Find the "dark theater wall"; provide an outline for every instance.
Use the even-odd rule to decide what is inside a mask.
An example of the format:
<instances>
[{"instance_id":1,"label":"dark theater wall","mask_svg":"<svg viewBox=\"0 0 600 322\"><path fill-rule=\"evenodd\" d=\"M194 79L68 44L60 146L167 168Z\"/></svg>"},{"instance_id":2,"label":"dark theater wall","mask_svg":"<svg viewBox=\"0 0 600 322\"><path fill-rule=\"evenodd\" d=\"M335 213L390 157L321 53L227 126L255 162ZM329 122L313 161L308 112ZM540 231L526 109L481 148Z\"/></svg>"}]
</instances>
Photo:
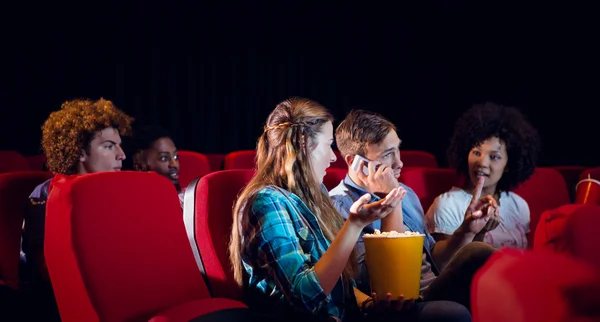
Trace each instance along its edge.
<instances>
[{"instance_id":1,"label":"dark theater wall","mask_svg":"<svg viewBox=\"0 0 600 322\"><path fill-rule=\"evenodd\" d=\"M101 1L75 4L13 4L4 8L2 58L0 149L15 149L26 155L39 153L40 126L51 111L58 109L62 101L76 97L107 98L141 122L162 125L172 132L179 148L209 153L223 153L239 149L252 149L268 114L277 102L289 96L305 96L319 101L329 108L339 121L352 108L359 107L377 111L387 116L398 125L404 148L431 151L445 166L445 150L456 118L473 103L491 100L522 109L541 133L543 141L542 165L600 165L597 144L597 78L596 19L590 19L591 10L577 6L559 7L505 3L501 5L446 1L420 5L327 3L246 1L214 4L196 2Z\"/></svg>"}]
</instances>

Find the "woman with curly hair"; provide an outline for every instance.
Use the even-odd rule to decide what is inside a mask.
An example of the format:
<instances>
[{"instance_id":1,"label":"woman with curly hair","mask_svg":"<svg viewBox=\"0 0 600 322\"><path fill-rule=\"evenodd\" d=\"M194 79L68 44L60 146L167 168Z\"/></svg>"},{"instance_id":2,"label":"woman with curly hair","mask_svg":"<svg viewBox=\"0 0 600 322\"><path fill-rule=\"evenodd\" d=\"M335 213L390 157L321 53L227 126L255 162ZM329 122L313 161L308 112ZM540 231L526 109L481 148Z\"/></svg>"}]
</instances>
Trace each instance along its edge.
<instances>
[{"instance_id":1,"label":"woman with curly hair","mask_svg":"<svg viewBox=\"0 0 600 322\"><path fill-rule=\"evenodd\" d=\"M48 169L55 174L69 175L111 171L120 171L125 155L121 146L121 134L128 134L133 119L120 110L116 108L112 102L101 98L96 101L85 99L78 99L65 102L59 111L52 112L42 127L42 147L47 160ZM51 186L51 179L36 187L30 196L30 202L26 210L22 246L26 262L26 280L33 284L49 282L44 257L44 235L46 202Z\"/></svg>"},{"instance_id":2,"label":"woman with curly hair","mask_svg":"<svg viewBox=\"0 0 600 322\"><path fill-rule=\"evenodd\" d=\"M488 102L482 105L476 105L470 109L457 121L448 151L449 164L466 180L462 187L454 187L449 191L437 197L427 213L428 228L436 240L444 240L462 225L465 207L469 204L472 191L479 180L484 180L483 194L492 195L499 205L499 215L491 217L481 224L481 229L474 236L473 241L483 241L497 248L509 247L523 249L527 247L527 235L529 231L530 216L528 204L523 198L510 191L529 178L534 172L540 148L540 140L536 130L519 110L513 107L507 107Z\"/></svg>"}]
</instances>

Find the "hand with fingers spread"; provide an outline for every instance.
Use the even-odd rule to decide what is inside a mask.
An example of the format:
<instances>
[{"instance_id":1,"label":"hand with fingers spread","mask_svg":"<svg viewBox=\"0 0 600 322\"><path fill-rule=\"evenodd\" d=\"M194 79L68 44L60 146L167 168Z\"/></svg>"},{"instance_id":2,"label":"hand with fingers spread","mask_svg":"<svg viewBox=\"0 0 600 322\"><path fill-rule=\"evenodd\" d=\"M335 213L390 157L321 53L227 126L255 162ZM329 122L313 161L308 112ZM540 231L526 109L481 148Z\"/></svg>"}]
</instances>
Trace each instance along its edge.
<instances>
[{"instance_id":1,"label":"hand with fingers spread","mask_svg":"<svg viewBox=\"0 0 600 322\"><path fill-rule=\"evenodd\" d=\"M387 293L385 300L377 300L377 295L374 291L371 297L368 302L364 304L362 310L366 313L384 314L386 313L404 311L409 310L414 305L415 299L405 300L404 296L400 295L396 300L392 300L390 293Z\"/></svg>"},{"instance_id":2,"label":"hand with fingers spread","mask_svg":"<svg viewBox=\"0 0 600 322\"><path fill-rule=\"evenodd\" d=\"M350 212L348 220L362 229L371 223L387 216L393 209L397 207L400 203L406 192L405 190L398 186L390 191L385 198L372 203L368 203L371 199L371 194L365 194L355 202L354 202L350 208Z\"/></svg>"},{"instance_id":3,"label":"hand with fingers spread","mask_svg":"<svg viewBox=\"0 0 600 322\"><path fill-rule=\"evenodd\" d=\"M500 224L499 209L497 201L492 196L488 195L481 197L481 193L484 185L485 179L484 177L480 177L473 193L471 202L465 214L465 217L462 226L465 232L476 234L483 234L496 228Z\"/></svg>"},{"instance_id":4,"label":"hand with fingers spread","mask_svg":"<svg viewBox=\"0 0 600 322\"><path fill-rule=\"evenodd\" d=\"M392 168L374 161L368 161L368 171L369 175L365 175L360 166L357 172L352 169L349 171L353 171L364 184L368 190L374 194L385 195L392 191L392 189L398 187L398 180L395 176Z\"/></svg>"}]
</instances>

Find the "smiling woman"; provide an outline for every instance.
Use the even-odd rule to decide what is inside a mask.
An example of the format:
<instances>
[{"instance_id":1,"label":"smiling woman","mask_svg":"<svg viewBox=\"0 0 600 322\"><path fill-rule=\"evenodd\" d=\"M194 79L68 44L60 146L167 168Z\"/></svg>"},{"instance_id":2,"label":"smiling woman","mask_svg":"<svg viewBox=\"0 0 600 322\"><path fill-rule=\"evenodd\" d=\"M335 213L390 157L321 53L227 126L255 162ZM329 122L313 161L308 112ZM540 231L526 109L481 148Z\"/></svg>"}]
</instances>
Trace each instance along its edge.
<instances>
[{"instance_id":1,"label":"smiling woman","mask_svg":"<svg viewBox=\"0 0 600 322\"><path fill-rule=\"evenodd\" d=\"M536 130L517 108L501 106L493 103L487 103L483 105L476 105L465 113L457 122L448 152L449 162L466 180L464 186L454 188L436 198L427 214L429 229L436 239L441 240L454 233L463 224L464 211L469 205L472 193L479 180L484 180L482 194L492 196L499 203L499 217L489 217L475 235L474 240L483 241L497 248L507 247L516 248L526 248L530 221L529 208L525 200L510 190L526 180L533 174L539 153L540 141Z\"/></svg>"}]
</instances>

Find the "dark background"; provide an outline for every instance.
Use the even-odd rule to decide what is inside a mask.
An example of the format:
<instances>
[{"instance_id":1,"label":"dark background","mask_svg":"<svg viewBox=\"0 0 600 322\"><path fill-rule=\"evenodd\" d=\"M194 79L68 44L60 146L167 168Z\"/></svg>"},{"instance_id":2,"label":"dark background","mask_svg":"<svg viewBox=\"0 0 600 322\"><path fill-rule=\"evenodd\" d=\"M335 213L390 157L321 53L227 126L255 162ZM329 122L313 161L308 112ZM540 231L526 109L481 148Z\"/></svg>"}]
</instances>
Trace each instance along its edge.
<instances>
[{"instance_id":1,"label":"dark background","mask_svg":"<svg viewBox=\"0 0 600 322\"><path fill-rule=\"evenodd\" d=\"M574 3L555 5L529 3L441 1L407 5L402 2L308 2L304 1L188 2L114 1L61 3L58 2L0 4L2 42L0 149L14 149L25 155L39 154L40 127L51 111L59 109L63 101L77 97L108 98L141 123L159 124L171 131L179 149L211 153L223 153L240 149L252 149L268 114L279 101L289 96L305 96L323 103L340 121L351 108L360 107L380 112L397 124L404 148L431 151L445 165L445 151L456 118L474 103L490 100L520 108L538 129L543 139L542 165L600 165L597 145L598 38L598 25L592 5Z\"/></svg>"}]
</instances>

